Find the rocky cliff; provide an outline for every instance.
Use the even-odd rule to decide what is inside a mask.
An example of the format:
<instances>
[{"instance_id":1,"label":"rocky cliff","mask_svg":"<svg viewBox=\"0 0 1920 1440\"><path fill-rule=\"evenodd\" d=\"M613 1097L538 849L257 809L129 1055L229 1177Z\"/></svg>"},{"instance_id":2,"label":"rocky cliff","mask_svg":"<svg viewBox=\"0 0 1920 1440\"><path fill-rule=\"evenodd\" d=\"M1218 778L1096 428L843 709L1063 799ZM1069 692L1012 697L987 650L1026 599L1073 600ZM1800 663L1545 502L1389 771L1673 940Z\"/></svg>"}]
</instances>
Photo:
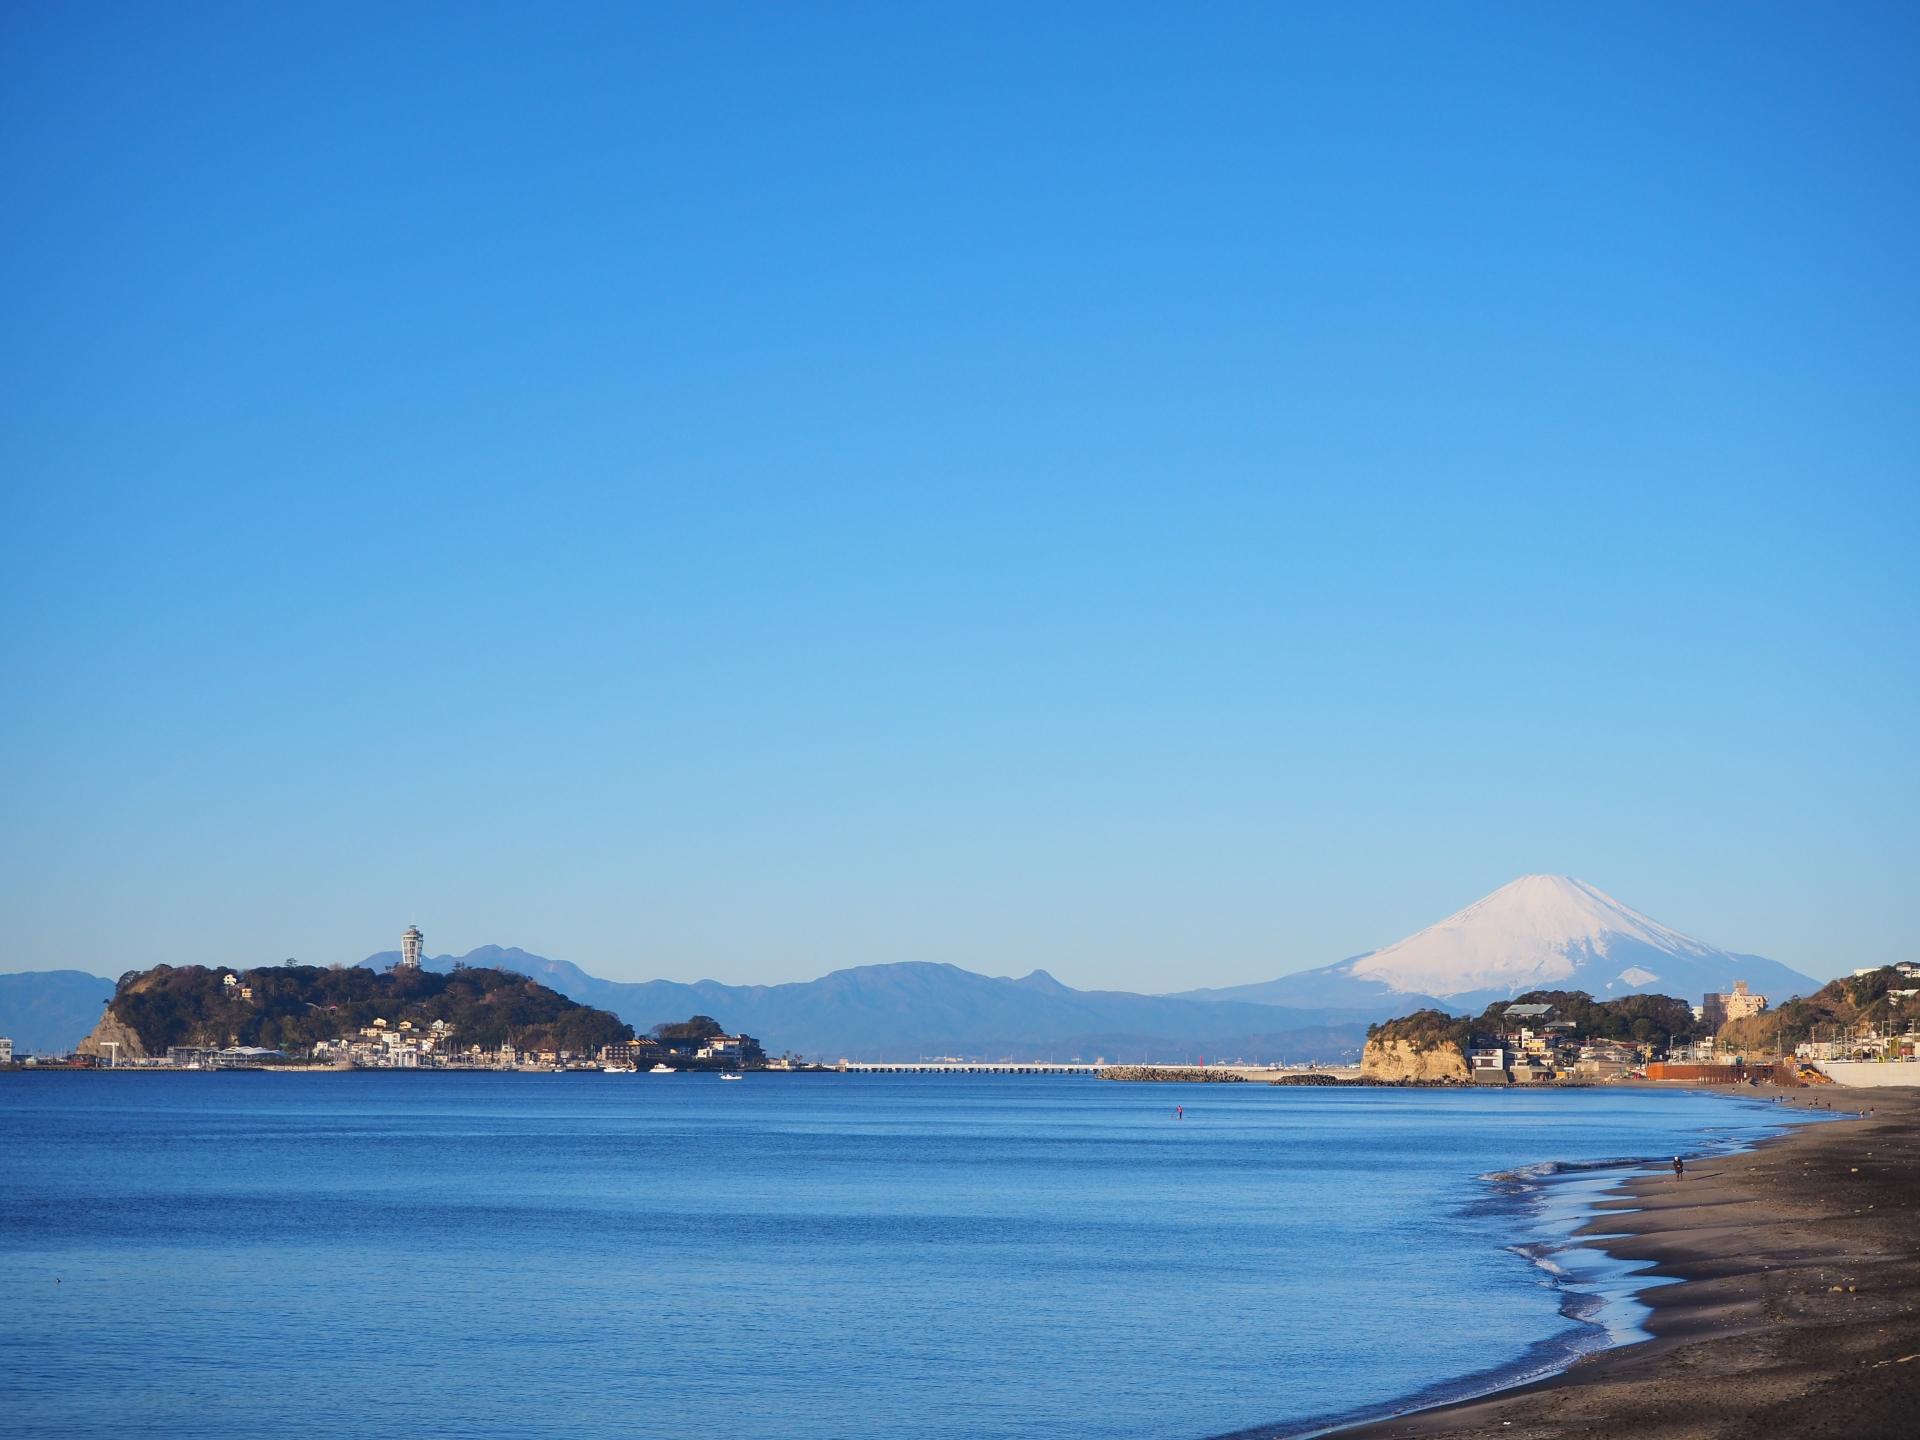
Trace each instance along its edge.
<instances>
[{"instance_id":1,"label":"rocky cliff","mask_svg":"<svg viewBox=\"0 0 1920 1440\"><path fill-rule=\"evenodd\" d=\"M124 1060L147 1058L148 1054L138 1033L122 1021L109 1008L77 1048L79 1054Z\"/></svg>"},{"instance_id":2,"label":"rocky cliff","mask_svg":"<svg viewBox=\"0 0 1920 1440\"><path fill-rule=\"evenodd\" d=\"M1470 1078L1466 1059L1459 1046L1446 1040L1423 1048L1408 1040L1377 1035L1368 1041L1362 1056L1361 1074L1365 1078L1386 1081L1465 1081Z\"/></svg>"}]
</instances>

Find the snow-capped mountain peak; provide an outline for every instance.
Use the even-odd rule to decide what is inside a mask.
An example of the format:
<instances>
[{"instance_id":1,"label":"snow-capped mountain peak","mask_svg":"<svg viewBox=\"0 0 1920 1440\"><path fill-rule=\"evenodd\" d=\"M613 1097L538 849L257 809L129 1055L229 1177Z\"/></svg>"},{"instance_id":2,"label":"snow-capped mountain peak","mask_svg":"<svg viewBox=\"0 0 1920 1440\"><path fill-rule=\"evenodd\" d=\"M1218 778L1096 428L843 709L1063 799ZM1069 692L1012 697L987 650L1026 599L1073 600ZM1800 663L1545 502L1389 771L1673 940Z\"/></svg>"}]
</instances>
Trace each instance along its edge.
<instances>
[{"instance_id":1,"label":"snow-capped mountain peak","mask_svg":"<svg viewBox=\"0 0 1920 1440\"><path fill-rule=\"evenodd\" d=\"M1393 991L1453 998L1551 988L1582 989L1596 995L1652 990L1689 997L1743 978L1790 993L1805 993L1807 979L1759 957L1737 955L1676 932L1581 880L1566 876L1528 874L1426 929L1345 965L1352 979L1380 983Z\"/></svg>"},{"instance_id":2,"label":"snow-capped mountain peak","mask_svg":"<svg viewBox=\"0 0 1920 1440\"><path fill-rule=\"evenodd\" d=\"M1775 1002L1816 990L1820 982L1767 958L1727 951L1686 936L1615 900L1591 884L1566 876L1537 874L1520 877L1460 911L1383 949L1267 982L1187 994L1199 999L1252 1001L1280 1005L1318 1004L1371 1007L1385 1016L1436 1003L1471 1013L1496 1000L1542 989L1582 990L1598 998L1654 992L1698 1003L1705 993L1725 990L1741 978Z\"/></svg>"}]
</instances>

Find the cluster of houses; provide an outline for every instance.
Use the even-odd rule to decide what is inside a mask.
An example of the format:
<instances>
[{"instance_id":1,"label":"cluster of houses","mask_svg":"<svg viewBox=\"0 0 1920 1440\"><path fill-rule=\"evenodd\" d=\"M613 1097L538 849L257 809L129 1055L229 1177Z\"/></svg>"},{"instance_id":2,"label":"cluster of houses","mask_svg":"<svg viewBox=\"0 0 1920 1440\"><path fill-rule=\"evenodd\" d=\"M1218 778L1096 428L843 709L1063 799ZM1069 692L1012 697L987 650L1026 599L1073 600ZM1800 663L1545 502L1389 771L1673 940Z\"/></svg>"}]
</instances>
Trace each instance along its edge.
<instances>
[{"instance_id":1,"label":"cluster of houses","mask_svg":"<svg viewBox=\"0 0 1920 1440\"><path fill-rule=\"evenodd\" d=\"M610 1066L644 1069L660 1064L678 1068L744 1068L767 1064L760 1042L750 1035L718 1035L702 1039L666 1040L643 1037L602 1047L597 1054L517 1046L507 1041L491 1052L473 1044L458 1046L453 1025L439 1019L420 1029L404 1019L395 1026L380 1018L353 1036L317 1043L312 1058L347 1064L356 1068L552 1070L604 1068Z\"/></svg>"},{"instance_id":2,"label":"cluster of houses","mask_svg":"<svg viewBox=\"0 0 1920 1440\"><path fill-rule=\"evenodd\" d=\"M1653 1045L1580 1037L1573 1022L1556 1016L1550 1004L1515 1003L1500 1011L1498 1032L1473 1036L1468 1053L1470 1076L1476 1083L1544 1083L1563 1079L1608 1080L1640 1073L1657 1058ZM1806 1061L1920 1058L1920 962L1895 964L1896 984L1886 993L1902 1007L1898 1020L1877 1026L1839 1027L1796 1046L1796 1058ZM1727 1022L1764 1012L1769 997L1752 992L1746 981L1737 981L1729 992L1707 994L1694 1012L1708 1032L1696 1041L1673 1044L1664 1057L1666 1071L1677 1075L1676 1066L1710 1067L1729 1058L1716 1052L1715 1031ZM1874 974L1884 966L1855 970L1856 977Z\"/></svg>"},{"instance_id":3,"label":"cluster of houses","mask_svg":"<svg viewBox=\"0 0 1920 1440\"><path fill-rule=\"evenodd\" d=\"M454 1063L474 1064L482 1053L477 1045L461 1052L454 1045L455 1026L441 1019L419 1028L407 1019L392 1025L382 1017L353 1035L316 1042L311 1052L314 1059L349 1063L357 1068L429 1068Z\"/></svg>"},{"instance_id":4,"label":"cluster of houses","mask_svg":"<svg viewBox=\"0 0 1920 1440\"><path fill-rule=\"evenodd\" d=\"M1810 1062L1852 1060L1867 1061L1897 1060L1912 1061L1920 1058L1920 1020L1907 1020L1901 1027L1884 1026L1864 1033L1822 1035L1796 1045L1794 1058Z\"/></svg>"},{"instance_id":5,"label":"cluster of houses","mask_svg":"<svg viewBox=\"0 0 1920 1440\"><path fill-rule=\"evenodd\" d=\"M1470 1076L1477 1083L1547 1083L1566 1077L1593 1080L1620 1079L1646 1064L1648 1047L1629 1042L1579 1038L1573 1021L1557 1018L1550 1004L1510 1004L1501 1012L1499 1032L1473 1037L1468 1053Z\"/></svg>"},{"instance_id":6,"label":"cluster of houses","mask_svg":"<svg viewBox=\"0 0 1920 1440\"><path fill-rule=\"evenodd\" d=\"M1633 1041L1580 1036L1575 1022L1557 1016L1551 1004L1515 1003L1503 1008L1498 1032L1473 1037L1468 1053L1470 1076L1476 1083L1535 1084L1564 1080L1607 1081L1641 1074L1655 1057L1657 1046ZM1696 1015L1720 1002L1732 1001L1739 1013L1756 1013L1766 1005L1765 996L1751 995L1742 981L1730 995L1708 995ZM1665 1057L1670 1061L1709 1060L1714 1044L1710 1037L1692 1044L1673 1045Z\"/></svg>"},{"instance_id":7,"label":"cluster of houses","mask_svg":"<svg viewBox=\"0 0 1920 1440\"><path fill-rule=\"evenodd\" d=\"M457 1045L455 1025L440 1019L417 1027L406 1019L394 1024L380 1018L355 1034L314 1043L311 1060L359 1069L477 1069L545 1071L610 1067L696 1069L790 1068L787 1061L769 1060L757 1038L743 1034L669 1040L642 1038L603 1047L596 1055L564 1050L517 1047L509 1042L489 1051L476 1044ZM98 1063L120 1068L209 1070L251 1068L293 1059L281 1050L255 1046L170 1045L164 1057L120 1058L111 1055ZM14 1063L14 1044L0 1036L0 1066Z\"/></svg>"},{"instance_id":8,"label":"cluster of houses","mask_svg":"<svg viewBox=\"0 0 1920 1440\"><path fill-rule=\"evenodd\" d=\"M597 1057L600 1065L644 1069L663 1064L676 1067L713 1068L737 1070L744 1068L772 1068L758 1039L744 1033L733 1035L715 1035L705 1038L664 1040L645 1036L604 1046Z\"/></svg>"}]
</instances>

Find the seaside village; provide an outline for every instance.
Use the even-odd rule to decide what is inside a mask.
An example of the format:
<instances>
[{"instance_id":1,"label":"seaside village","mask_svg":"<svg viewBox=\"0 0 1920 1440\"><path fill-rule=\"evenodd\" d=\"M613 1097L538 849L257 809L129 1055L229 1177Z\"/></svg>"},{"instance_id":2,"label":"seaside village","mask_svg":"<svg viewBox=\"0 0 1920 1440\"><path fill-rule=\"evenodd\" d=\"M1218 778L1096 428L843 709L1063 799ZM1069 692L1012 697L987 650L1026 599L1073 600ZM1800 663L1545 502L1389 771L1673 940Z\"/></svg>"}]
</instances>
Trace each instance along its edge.
<instances>
[{"instance_id":1,"label":"seaside village","mask_svg":"<svg viewBox=\"0 0 1920 1440\"><path fill-rule=\"evenodd\" d=\"M1897 985L1886 993L1905 1012L1897 1022L1878 1026L1828 1027L1796 1045L1793 1059L1750 1065L1746 1055L1714 1038L1725 1023L1765 1013L1769 999L1738 980L1729 992L1708 994L1692 1010L1707 1032L1702 1038L1661 1053L1654 1046L1632 1041L1581 1037L1575 1021L1558 1015L1551 1004L1514 1003L1499 1011L1499 1029L1472 1037L1467 1056L1471 1079L1478 1083L1517 1084L1612 1080L1632 1077L1691 1082L1760 1081L1762 1071L1784 1063L1790 1073L1779 1078L1820 1081L1829 1077L1811 1069L1816 1063L1910 1061L1920 1058L1920 963L1903 962L1893 967ZM1854 971L1856 978L1878 973L1871 967Z\"/></svg>"},{"instance_id":2,"label":"seaside village","mask_svg":"<svg viewBox=\"0 0 1920 1440\"><path fill-rule=\"evenodd\" d=\"M382 1017L353 1034L314 1043L310 1059L344 1068L536 1071L622 1069L708 1069L781 1068L785 1061L768 1059L756 1037L743 1034L677 1038L642 1037L606 1046L591 1055L567 1050L519 1048L507 1041L491 1051L476 1044L462 1044L456 1027L441 1019L417 1028L408 1019L392 1023ZM217 1047L170 1046L164 1058L133 1062L148 1068L231 1068L284 1058L282 1052L243 1046ZM228 975L224 983L237 986L236 976Z\"/></svg>"},{"instance_id":3,"label":"seaside village","mask_svg":"<svg viewBox=\"0 0 1920 1440\"><path fill-rule=\"evenodd\" d=\"M310 1059L340 1068L541 1071L624 1069L780 1069L788 1062L766 1057L758 1040L747 1034L713 1036L697 1040L657 1040L645 1037L604 1047L594 1055L564 1050L520 1049L509 1042L492 1051L461 1043L454 1027L441 1020L417 1030L405 1019L394 1026L380 1019L352 1035L315 1043ZM297 1057L256 1046L212 1047L170 1046L165 1056L118 1062L124 1067L164 1069L210 1069L245 1068ZM11 1059L11 1042L0 1040L0 1064Z\"/></svg>"},{"instance_id":4,"label":"seaside village","mask_svg":"<svg viewBox=\"0 0 1920 1440\"><path fill-rule=\"evenodd\" d=\"M477 1045L460 1046L455 1028L438 1019L417 1032L407 1020L395 1025L379 1019L353 1036L315 1043L312 1059L342 1063L356 1068L524 1070L694 1068L779 1068L781 1061L768 1061L757 1038L744 1034L675 1039L644 1037L609 1045L590 1055L566 1050L519 1049L509 1042L490 1052ZM168 1058L179 1063L217 1063L224 1051L212 1056L171 1047Z\"/></svg>"}]
</instances>

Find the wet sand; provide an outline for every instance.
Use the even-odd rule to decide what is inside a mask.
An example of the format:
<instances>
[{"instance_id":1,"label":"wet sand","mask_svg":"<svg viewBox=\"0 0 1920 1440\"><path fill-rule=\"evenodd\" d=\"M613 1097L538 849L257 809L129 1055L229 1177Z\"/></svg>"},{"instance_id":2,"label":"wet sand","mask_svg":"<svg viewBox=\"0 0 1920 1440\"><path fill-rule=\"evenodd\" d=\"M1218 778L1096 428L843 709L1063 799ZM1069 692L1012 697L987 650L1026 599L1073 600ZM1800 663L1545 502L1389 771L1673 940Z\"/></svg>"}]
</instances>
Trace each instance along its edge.
<instances>
[{"instance_id":1,"label":"wet sand","mask_svg":"<svg viewBox=\"0 0 1920 1440\"><path fill-rule=\"evenodd\" d=\"M1604 1209L1624 1212L1587 1227L1606 1251L1680 1281L1646 1291L1651 1339L1588 1357L1557 1377L1483 1398L1341 1430L1339 1440L1462 1440L1491 1436L1543 1440L1590 1436L1640 1440L1748 1440L1770 1434L1801 1440L1906 1440L1920 1433L1920 1090L1834 1088L1755 1092L1801 1108L1830 1105L1837 1114L1872 1107L1872 1117L1804 1127L1742 1153L1698 1162L1681 1178L1663 1175L1630 1181ZM1472 1324L1472 1309L1463 1299L1461 1324Z\"/></svg>"}]
</instances>

